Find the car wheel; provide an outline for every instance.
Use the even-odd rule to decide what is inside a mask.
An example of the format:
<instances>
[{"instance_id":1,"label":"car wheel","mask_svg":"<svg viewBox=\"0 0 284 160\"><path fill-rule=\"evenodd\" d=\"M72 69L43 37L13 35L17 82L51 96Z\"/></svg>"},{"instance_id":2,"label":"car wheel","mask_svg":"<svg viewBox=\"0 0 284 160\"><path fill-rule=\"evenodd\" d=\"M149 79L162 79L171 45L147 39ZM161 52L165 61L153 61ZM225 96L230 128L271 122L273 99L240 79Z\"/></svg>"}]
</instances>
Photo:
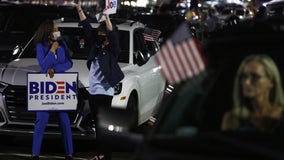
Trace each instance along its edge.
<instances>
[{"instance_id":1,"label":"car wheel","mask_svg":"<svg viewBox=\"0 0 284 160\"><path fill-rule=\"evenodd\" d=\"M132 114L131 113L132 117L132 121L130 125L132 129L133 127L134 131L136 127L137 129L138 123L138 102L136 94L132 93L129 98L128 100L127 107L127 111L131 112Z\"/></svg>"}]
</instances>

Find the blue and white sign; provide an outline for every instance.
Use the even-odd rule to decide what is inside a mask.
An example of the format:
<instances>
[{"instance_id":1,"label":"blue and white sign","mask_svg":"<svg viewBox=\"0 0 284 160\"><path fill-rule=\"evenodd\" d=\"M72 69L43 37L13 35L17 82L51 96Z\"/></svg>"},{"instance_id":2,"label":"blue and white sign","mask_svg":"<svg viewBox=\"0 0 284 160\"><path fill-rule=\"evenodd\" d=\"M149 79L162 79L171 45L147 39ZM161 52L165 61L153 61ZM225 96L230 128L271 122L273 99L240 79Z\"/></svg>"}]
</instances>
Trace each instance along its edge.
<instances>
[{"instance_id":1,"label":"blue and white sign","mask_svg":"<svg viewBox=\"0 0 284 160\"><path fill-rule=\"evenodd\" d=\"M106 8L105 7L106 11L105 9L104 14L115 14L117 11L117 0L105 0L105 4Z\"/></svg>"},{"instance_id":2,"label":"blue and white sign","mask_svg":"<svg viewBox=\"0 0 284 160\"><path fill-rule=\"evenodd\" d=\"M32 73L27 73L27 103L28 111L44 111L67 110L76 110L78 101L77 98L77 91L78 73L69 73L56 73L53 78L47 77L46 74Z\"/></svg>"}]
</instances>

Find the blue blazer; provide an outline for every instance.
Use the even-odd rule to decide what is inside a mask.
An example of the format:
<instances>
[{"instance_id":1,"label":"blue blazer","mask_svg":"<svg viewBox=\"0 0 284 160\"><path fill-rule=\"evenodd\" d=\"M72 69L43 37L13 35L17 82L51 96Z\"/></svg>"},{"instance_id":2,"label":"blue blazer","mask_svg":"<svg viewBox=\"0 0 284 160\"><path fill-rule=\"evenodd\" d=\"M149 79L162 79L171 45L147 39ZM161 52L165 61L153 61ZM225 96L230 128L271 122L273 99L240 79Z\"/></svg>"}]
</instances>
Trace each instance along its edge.
<instances>
[{"instance_id":1,"label":"blue blazer","mask_svg":"<svg viewBox=\"0 0 284 160\"><path fill-rule=\"evenodd\" d=\"M69 55L69 52L67 46L65 42L60 42L60 45L57 50L57 58L55 58L54 53L53 53L49 50L50 48L50 44L46 43L44 44L40 43L36 44L37 59L41 69L40 72L42 73L46 73L49 68L53 68L56 73L64 72L69 69L73 66L73 63Z\"/></svg>"},{"instance_id":2,"label":"blue blazer","mask_svg":"<svg viewBox=\"0 0 284 160\"><path fill-rule=\"evenodd\" d=\"M107 34L110 43L107 47L103 49L99 48L96 42L96 34L93 33L93 28L92 28L88 19L86 19L82 21L78 24L83 26L84 33L87 40L91 45L91 49L89 53L88 60L87 64L89 69L90 63L95 59L93 58L98 57L98 61L99 63L100 69L110 85L113 87L114 86L121 81L124 77L124 75L119 66L117 60L120 53L120 49L119 44L117 33L113 30L114 31L108 31ZM105 54L102 53L104 52Z\"/></svg>"}]
</instances>

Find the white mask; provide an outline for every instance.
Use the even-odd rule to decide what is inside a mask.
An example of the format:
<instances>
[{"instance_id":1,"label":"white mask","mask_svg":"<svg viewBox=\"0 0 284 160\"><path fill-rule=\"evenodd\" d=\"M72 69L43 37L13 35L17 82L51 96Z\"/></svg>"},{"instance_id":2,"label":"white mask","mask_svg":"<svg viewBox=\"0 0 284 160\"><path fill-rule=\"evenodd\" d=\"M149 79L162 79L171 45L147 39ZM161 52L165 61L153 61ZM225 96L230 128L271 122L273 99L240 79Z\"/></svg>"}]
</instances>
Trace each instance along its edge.
<instances>
[{"instance_id":1,"label":"white mask","mask_svg":"<svg viewBox=\"0 0 284 160\"><path fill-rule=\"evenodd\" d=\"M61 37L61 32L59 31L55 31L57 32L53 32L53 38L51 39L55 40L58 40L59 37Z\"/></svg>"}]
</instances>

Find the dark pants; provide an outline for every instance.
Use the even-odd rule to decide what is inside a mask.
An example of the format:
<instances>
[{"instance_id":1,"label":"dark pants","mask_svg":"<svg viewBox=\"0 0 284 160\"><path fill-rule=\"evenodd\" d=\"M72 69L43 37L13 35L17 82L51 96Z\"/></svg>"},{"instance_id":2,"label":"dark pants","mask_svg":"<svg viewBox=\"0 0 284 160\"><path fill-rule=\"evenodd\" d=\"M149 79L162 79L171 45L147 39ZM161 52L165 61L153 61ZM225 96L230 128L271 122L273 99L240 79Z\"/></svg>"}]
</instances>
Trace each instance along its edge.
<instances>
[{"instance_id":1,"label":"dark pants","mask_svg":"<svg viewBox=\"0 0 284 160\"><path fill-rule=\"evenodd\" d=\"M112 108L111 107L113 96L103 95L90 95L89 99L89 103L92 116L94 120L96 131L96 140L98 148L98 152L101 154L104 154L107 160L111 159L111 152L110 150L106 150L105 147L103 147L104 149L101 147L103 143L100 138L99 129L97 126L98 126L98 123L99 119L97 118L98 112L100 107L108 108Z\"/></svg>"}]
</instances>

